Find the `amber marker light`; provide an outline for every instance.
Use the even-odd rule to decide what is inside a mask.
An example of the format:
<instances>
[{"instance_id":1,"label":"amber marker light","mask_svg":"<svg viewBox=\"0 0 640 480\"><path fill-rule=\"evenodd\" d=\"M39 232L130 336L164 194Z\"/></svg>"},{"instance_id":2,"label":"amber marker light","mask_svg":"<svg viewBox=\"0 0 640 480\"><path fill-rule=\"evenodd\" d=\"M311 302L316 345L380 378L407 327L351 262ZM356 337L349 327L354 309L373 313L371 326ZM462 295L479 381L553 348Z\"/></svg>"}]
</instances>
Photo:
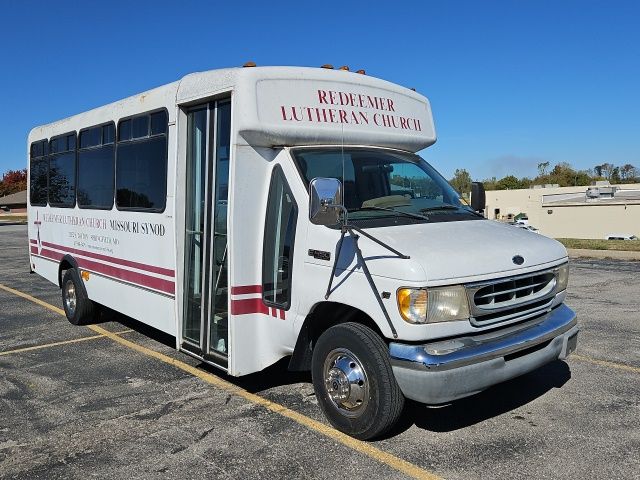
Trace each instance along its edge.
<instances>
[{"instance_id":1,"label":"amber marker light","mask_svg":"<svg viewBox=\"0 0 640 480\"><path fill-rule=\"evenodd\" d=\"M321 68L326 69L334 69L333 65L329 64L325 64L321 66Z\"/></svg>"},{"instance_id":2,"label":"amber marker light","mask_svg":"<svg viewBox=\"0 0 640 480\"><path fill-rule=\"evenodd\" d=\"M256 63L251 61L246 62L243 66L243 67L247 68L245 67L256 67Z\"/></svg>"},{"instance_id":3,"label":"amber marker light","mask_svg":"<svg viewBox=\"0 0 640 480\"><path fill-rule=\"evenodd\" d=\"M84 281L88 281L90 277L90 275L88 271L83 271L85 270L81 271L81 276Z\"/></svg>"},{"instance_id":4,"label":"amber marker light","mask_svg":"<svg viewBox=\"0 0 640 480\"><path fill-rule=\"evenodd\" d=\"M366 75L366 71L364 69L360 69L356 71L356 73L364 75Z\"/></svg>"},{"instance_id":5,"label":"amber marker light","mask_svg":"<svg viewBox=\"0 0 640 480\"><path fill-rule=\"evenodd\" d=\"M402 288L397 291L397 300L400 314L404 320L410 323L425 323L427 310L428 294L426 289L420 289Z\"/></svg>"},{"instance_id":6,"label":"amber marker light","mask_svg":"<svg viewBox=\"0 0 640 480\"><path fill-rule=\"evenodd\" d=\"M349 67L345 65L342 66L338 69L344 71L349 71Z\"/></svg>"}]
</instances>

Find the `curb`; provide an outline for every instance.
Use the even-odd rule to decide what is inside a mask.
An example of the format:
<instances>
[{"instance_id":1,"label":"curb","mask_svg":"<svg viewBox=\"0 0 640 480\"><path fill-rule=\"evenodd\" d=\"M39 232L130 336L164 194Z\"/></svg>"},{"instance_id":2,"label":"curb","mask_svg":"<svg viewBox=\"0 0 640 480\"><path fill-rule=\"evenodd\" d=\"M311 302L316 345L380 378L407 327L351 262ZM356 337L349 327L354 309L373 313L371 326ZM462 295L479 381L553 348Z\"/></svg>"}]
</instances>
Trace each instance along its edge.
<instances>
[{"instance_id":1,"label":"curb","mask_svg":"<svg viewBox=\"0 0 640 480\"><path fill-rule=\"evenodd\" d=\"M640 261L640 251L631 251L609 250L576 249L567 249L570 258L587 258L600 259L617 260L636 261Z\"/></svg>"}]
</instances>

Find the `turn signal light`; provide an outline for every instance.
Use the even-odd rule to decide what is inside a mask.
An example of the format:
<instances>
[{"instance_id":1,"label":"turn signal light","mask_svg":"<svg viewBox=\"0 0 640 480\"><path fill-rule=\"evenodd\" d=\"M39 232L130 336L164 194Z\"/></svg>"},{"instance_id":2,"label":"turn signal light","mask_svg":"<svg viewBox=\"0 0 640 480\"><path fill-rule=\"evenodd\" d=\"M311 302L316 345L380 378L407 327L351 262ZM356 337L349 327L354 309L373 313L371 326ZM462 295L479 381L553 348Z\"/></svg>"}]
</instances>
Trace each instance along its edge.
<instances>
[{"instance_id":1,"label":"turn signal light","mask_svg":"<svg viewBox=\"0 0 640 480\"><path fill-rule=\"evenodd\" d=\"M426 322L428 294L426 289L420 289L402 288L397 291L397 300L400 313L404 320L410 323L422 323Z\"/></svg>"}]
</instances>

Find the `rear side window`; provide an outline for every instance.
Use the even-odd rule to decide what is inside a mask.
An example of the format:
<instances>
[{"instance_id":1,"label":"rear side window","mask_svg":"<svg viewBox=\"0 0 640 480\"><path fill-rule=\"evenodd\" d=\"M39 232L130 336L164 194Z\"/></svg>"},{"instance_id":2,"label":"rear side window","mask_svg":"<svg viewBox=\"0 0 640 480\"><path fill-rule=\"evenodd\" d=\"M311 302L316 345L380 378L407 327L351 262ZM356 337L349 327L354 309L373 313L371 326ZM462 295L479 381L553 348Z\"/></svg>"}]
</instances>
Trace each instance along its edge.
<instances>
[{"instance_id":1,"label":"rear side window","mask_svg":"<svg viewBox=\"0 0 640 480\"><path fill-rule=\"evenodd\" d=\"M291 294L293 253L298 210L297 205L280 167L276 167L272 175L267 206L263 256L263 299L266 304L288 309L290 305Z\"/></svg>"},{"instance_id":2,"label":"rear side window","mask_svg":"<svg viewBox=\"0 0 640 480\"><path fill-rule=\"evenodd\" d=\"M48 180L47 182L48 168L48 143L45 139L31 144L30 151L30 167L29 171L30 177L30 193L29 191L30 203L33 206L46 206L47 202Z\"/></svg>"},{"instance_id":3,"label":"rear side window","mask_svg":"<svg viewBox=\"0 0 640 480\"><path fill-rule=\"evenodd\" d=\"M76 132L52 138L49 144L50 153L49 158L49 180L48 197L50 206L71 208L75 206L76 188Z\"/></svg>"},{"instance_id":4,"label":"rear side window","mask_svg":"<svg viewBox=\"0 0 640 480\"><path fill-rule=\"evenodd\" d=\"M100 125L81 131L79 139L80 148L78 154L78 178L77 203L80 208L110 209L113 205L114 191L115 146L114 142L115 134L115 125L111 123L106 125Z\"/></svg>"},{"instance_id":5,"label":"rear side window","mask_svg":"<svg viewBox=\"0 0 640 480\"><path fill-rule=\"evenodd\" d=\"M167 169L167 126L168 120L166 110L138 116L120 121L118 125L118 137L116 167L116 203L118 208L124 210L138 210L163 211L166 203Z\"/></svg>"}]
</instances>

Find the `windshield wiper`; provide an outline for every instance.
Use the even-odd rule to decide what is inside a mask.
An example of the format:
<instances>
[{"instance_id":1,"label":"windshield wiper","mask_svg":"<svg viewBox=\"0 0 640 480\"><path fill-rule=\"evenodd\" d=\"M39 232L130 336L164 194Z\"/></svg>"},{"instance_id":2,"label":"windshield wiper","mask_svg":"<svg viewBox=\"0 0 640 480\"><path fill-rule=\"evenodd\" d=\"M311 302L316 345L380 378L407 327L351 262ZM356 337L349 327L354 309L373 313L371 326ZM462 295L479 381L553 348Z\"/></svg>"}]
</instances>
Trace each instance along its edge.
<instances>
[{"instance_id":1,"label":"windshield wiper","mask_svg":"<svg viewBox=\"0 0 640 480\"><path fill-rule=\"evenodd\" d=\"M364 211L370 210L385 211L394 213L409 217L428 221L429 219L428 217L418 214L414 213L406 212L389 208L374 206L365 206L349 210L349 212Z\"/></svg>"},{"instance_id":2,"label":"windshield wiper","mask_svg":"<svg viewBox=\"0 0 640 480\"><path fill-rule=\"evenodd\" d=\"M420 209L420 212L426 212L440 210L458 210L460 207L454 205L448 204L444 204L436 206L428 207Z\"/></svg>"}]
</instances>

